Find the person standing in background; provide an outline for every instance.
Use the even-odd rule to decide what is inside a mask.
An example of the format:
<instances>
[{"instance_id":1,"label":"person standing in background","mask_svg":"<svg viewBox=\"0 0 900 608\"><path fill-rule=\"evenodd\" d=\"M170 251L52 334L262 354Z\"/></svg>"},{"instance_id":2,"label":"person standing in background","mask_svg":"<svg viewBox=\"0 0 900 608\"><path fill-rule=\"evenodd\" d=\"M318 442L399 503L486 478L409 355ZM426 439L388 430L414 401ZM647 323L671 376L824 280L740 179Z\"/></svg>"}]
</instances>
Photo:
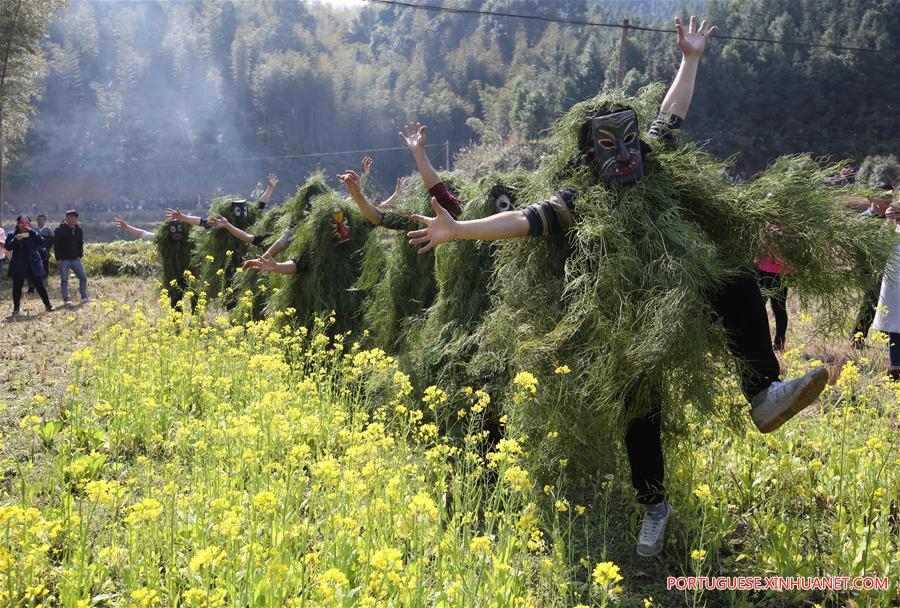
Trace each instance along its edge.
<instances>
[{"instance_id":1,"label":"person standing in background","mask_svg":"<svg viewBox=\"0 0 900 608\"><path fill-rule=\"evenodd\" d=\"M872 325L876 329L886 333L888 337L888 346L889 366L887 370L887 376L894 382L900 383L900 243L895 248L895 255L889 263L882 280L876 311ZM887 220L895 225L896 229L900 232L900 200L888 207L885 213Z\"/></svg>"},{"instance_id":2,"label":"person standing in background","mask_svg":"<svg viewBox=\"0 0 900 608\"><path fill-rule=\"evenodd\" d=\"M19 315L23 287L26 280L30 278L33 282L42 300L46 310L51 313L54 309L50 302L42 277L44 272L40 257L40 250L44 239L30 226L30 218L26 216L19 216L16 221L16 228L6 236L4 245L5 249L12 252L12 258L10 262L8 274L13 282L13 309L12 313L14 317Z\"/></svg>"},{"instance_id":3,"label":"person standing in background","mask_svg":"<svg viewBox=\"0 0 900 608\"><path fill-rule=\"evenodd\" d=\"M875 309L878 303L882 279L882 273L870 275L870 286L863 295L853 329L850 335L851 345L857 349L862 349L865 345L866 338L875 316ZM861 213L860 217L876 220L884 220L888 209L891 204L892 185L887 182L881 182L874 187L884 193L879 196L868 197L869 208Z\"/></svg>"},{"instance_id":4,"label":"person standing in background","mask_svg":"<svg viewBox=\"0 0 900 608\"><path fill-rule=\"evenodd\" d=\"M68 273L71 268L79 279L79 290L82 304L90 301L87 289L87 278L82 262L84 247L83 231L78 222L79 215L76 210L68 210L66 214L66 218L54 232L54 250L57 266L60 271L60 285L61 295L65 305L72 305L68 292Z\"/></svg>"},{"instance_id":5,"label":"person standing in background","mask_svg":"<svg viewBox=\"0 0 900 608\"><path fill-rule=\"evenodd\" d=\"M54 238L54 233L53 229L46 225L46 215L42 213L37 216L37 227L31 226L43 239L40 249L41 258L44 270L43 280L46 287L46 281L49 276L49 265L50 253L53 246ZM32 293L36 290L33 281L29 278L29 286L28 293Z\"/></svg>"}]
</instances>

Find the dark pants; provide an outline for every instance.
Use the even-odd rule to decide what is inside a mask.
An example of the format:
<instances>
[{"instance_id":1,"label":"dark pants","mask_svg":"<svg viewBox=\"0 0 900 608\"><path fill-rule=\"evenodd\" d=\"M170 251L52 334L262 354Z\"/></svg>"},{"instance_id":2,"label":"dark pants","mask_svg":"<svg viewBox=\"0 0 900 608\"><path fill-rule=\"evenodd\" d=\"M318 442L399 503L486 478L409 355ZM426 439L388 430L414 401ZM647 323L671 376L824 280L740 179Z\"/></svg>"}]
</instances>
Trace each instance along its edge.
<instances>
[{"instance_id":1,"label":"dark pants","mask_svg":"<svg viewBox=\"0 0 900 608\"><path fill-rule=\"evenodd\" d=\"M851 334L851 340L856 341L857 334L862 334L861 340L864 340L874 320L875 314L875 309L878 305L881 283L880 277L877 282L873 282L871 287L865 291L859 308L854 327Z\"/></svg>"},{"instance_id":2,"label":"dark pants","mask_svg":"<svg viewBox=\"0 0 900 608\"><path fill-rule=\"evenodd\" d=\"M740 362L742 392L748 401L779 378L780 368L772 347L764 301L754 275L745 274L725 284L718 292L711 294L710 302L728 334L730 351ZM644 504L655 504L664 499L664 460L661 439L661 414L657 411L631 421L626 432L625 443L630 465L633 485L637 493L638 501Z\"/></svg>"},{"instance_id":3,"label":"dark pants","mask_svg":"<svg viewBox=\"0 0 900 608\"><path fill-rule=\"evenodd\" d=\"M26 278L13 278L13 303L15 311L19 311L23 288ZM28 276L32 281L46 308L51 306L46 289L41 278L33 277Z\"/></svg>"},{"instance_id":4,"label":"dark pants","mask_svg":"<svg viewBox=\"0 0 900 608\"><path fill-rule=\"evenodd\" d=\"M45 285L46 285L46 280L48 276L49 270L49 257L42 257L42 263L44 271L43 277L39 281ZM35 290L35 284L38 280L29 275L27 278L27 280L29 287L28 292L30 293Z\"/></svg>"},{"instance_id":5,"label":"dark pants","mask_svg":"<svg viewBox=\"0 0 900 608\"><path fill-rule=\"evenodd\" d=\"M888 345L889 349L889 363L892 368L896 368L900 367L900 333L888 333L889 343Z\"/></svg>"},{"instance_id":6,"label":"dark pants","mask_svg":"<svg viewBox=\"0 0 900 608\"><path fill-rule=\"evenodd\" d=\"M783 350L785 342L788 319L786 306L787 294L787 287L782 283L782 274L756 270L757 276L764 303L767 297L771 302L771 307L775 320L775 336L773 342L775 350Z\"/></svg>"}]
</instances>

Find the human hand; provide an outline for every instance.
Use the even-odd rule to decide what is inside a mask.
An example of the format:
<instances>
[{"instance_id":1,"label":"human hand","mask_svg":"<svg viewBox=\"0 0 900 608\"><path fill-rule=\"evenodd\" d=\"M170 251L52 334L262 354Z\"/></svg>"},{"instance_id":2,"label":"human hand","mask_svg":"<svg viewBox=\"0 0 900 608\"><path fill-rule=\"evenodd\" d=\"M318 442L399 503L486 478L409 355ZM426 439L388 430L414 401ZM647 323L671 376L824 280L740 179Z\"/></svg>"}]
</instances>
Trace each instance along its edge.
<instances>
[{"instance_id":1,"label":"human hand","mask_svg":"<svg viewBox=\"0 0 900 608\"><path fill-rule=\"evenodd\" d=\"M126 228L129 226L128 225L123 216L120 215L115 217L115 224L116 224L118 228Z\"/></svg>"},{"instance_id":2,"label":"human hand","mask_svg":"<svg viewBox=\"0 0 900 608\"><path fill-rule=\"evenodd\" d=\"M354 171L349 169L342 173L337 175L337 177L344 185L348 192L352 194L360 191L360 176Z\"/></svg>"},{"instance_id":3,"label":"human hand","mask_svg":"<svg viewBox=\"0 0 900 608\"><path fill-rule=\"evenodd\" d=\"M408 180L404 176L397 179L394 193L382 202L378 207L386 208L390 208L394 207L394 199L401 197L408 186Z\"/></svg>"},{"instance_id":4,"label":"human hand","mask_svg":"<svg viewBox=\"0 0 900 608\"><path fill-rule=\"evenodd\" d=\"M180 209L172 209L170 208L165 210L164 214L167 219L171 220L184 221L185 216Z\"/></svg>"},{"instance_id":5,"label":"human hand","mask_svg":"<svg viewBox=\"0 0 900 608\"><path fill-rule=\"evenodd\" d=\"M363 176L369 174L372 164L373 166L374 160L369 156L367 156L362 159L360 167L360 174Z\"/></svg>"},{"instance_id":6,"label":"human hand","mask_svg":"<svg viewBox=\"0 0 900 608\"><path fill-rule=\"evenodd\" d=\"M686 33L679 17L675 19L675 24L677 35L677 44L682 51L685 58L692 59L699 59L702 55L709 39L714 35L717 30L717 26L713 26L706 30L708 24L706 20L701 21L699 29L696 26L696 16L691 16L689 23L688 31Z\"/></svg>"},{"instance_id":7,"label":"human hand","mask_svg":"<svg viewBox=\"0 0 900 608\"><path fill-rule=\"evenodd\" d=\"M279 180L278 180L277 176L273 174L269 174L267 178L267 186L269 190L274 190Z\"/></svg>"},{"instance_id":8,"label":"human hand","mask_svg":"<svg viewBox=\"0 0 900 608\"><path fill-rule=\"evenodd\" d=\"M245 270L256 270L260 272L266 272L273 271L277 265L275 261L270 255L263 255L263 256L245 261L242 267Z\"/></svg>"},{"instance_id":9,"label":"human hand","mask_svg":"<svg viewBox=\"0 0 900 608\"><path fill-rule=\"evenodd\" d=\"M426 126L417 122L415 123L407 123L399 134L403 142L413 155L424 154L426 143Z\"/></svg>"},{"instance_id":10,"label":"human hand","mask_svg":"<svg viewBox=\"0 0 900 608\"><path fill-rule=\"evenodd\" d=\"M454 220L448 211L439 205L434 196L431 200L432 207L436 214L435 218L415 214L410 217L414 221L426 224L426 228L408 232L407 236L411 238L409 242L411 246L426 244L417 251L420 255L430 250L436 245L450 241L455 239L457 231L458 222Z\"/></svg>"},{"instance_id":11,"label":"human hand","mask_svg":"<svg viewBox=\"0 0 900 608\"><path fill-rule=\"evenodd\" d=\"M209 218L209 225L215 229L220 229L227 228L231 223L224 217L220 215L214 215Z\"/></svg>"},{"instance_id":12,"label":"human hand","mask_svg":"<svg viewBox=\"0 0 900 608\"><path fill-rule=\"evenodd\" d=\"M893 204L886 209L885 213L885 217L890 221L896 222L900 220L900 206Z\"/></svg>"},{"instance_id":13,"label":"human hand","mask_svg":"<svg viewBox=\"0 0 900 608\"><path fill-rule=\"evenodd\" d=\"M22 240L28 238L29 238L30 234L29 232L21 232L16 234L14 238L17 240Z\"/></svg>"}]
</instances>

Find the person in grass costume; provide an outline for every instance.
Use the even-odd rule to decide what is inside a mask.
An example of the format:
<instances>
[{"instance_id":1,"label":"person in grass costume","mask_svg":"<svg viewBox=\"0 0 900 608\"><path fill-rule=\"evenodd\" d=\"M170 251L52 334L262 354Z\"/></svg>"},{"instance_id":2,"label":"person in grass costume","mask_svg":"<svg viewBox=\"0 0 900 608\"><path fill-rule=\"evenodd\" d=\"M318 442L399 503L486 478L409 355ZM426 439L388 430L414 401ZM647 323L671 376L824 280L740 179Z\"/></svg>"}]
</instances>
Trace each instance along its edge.
<instances>
[{"instance_id":1,"label":"person in grass costume","mask_svg":"<svg viewBox=\"0 0 900 608\"><path fill-rule=\"evenodd\" d=\"M528 376L518 380L538 398L514 400L509 409L511 431L531 437L528 452L548 469L565 459L568 467L598 468L611 429L621 424L634 488L645 511L636 549L640 556L653 556L662 549L665 529L672 511L665 494L662 427L683 432L687 403L707 417L734 418L725 366L735 367L755 425L763 432L773 431L816 399L828 380L827 370L821 366L794 380L781 382L760 291L750 269L752 259L773 220L783 229L775 245L796 272L791 281L800 298L820 296L826 318L847 305L854 259L874 267L889 255L875 234L834 203L816 172L773 173L739 189L718 177L723 166L692 145L674 145L673 137L689 109L700 58L715 29L692 18L687 30L676 20L677 41L683 55L679 70L645 136L638 125L650 115L660 87L651 87L634 100L612 90L573 107L555 129L556 152L542 164L533 180L533 200L556 193L525 208L471 221L456 221L433 200L434 217L413 216L426 226L408 234L421 253L447 241L514 239L500 245L495 266L497 305L479 332L485 353L506 368L536 372L542 383L540 395Z\"/></svg>"},{"instance_id":2,"label":"person in grass costume","mask_svg":"<svg viewBox=\"0 0 900 608\"><path fill-rule=\"evenodd\" d=\"M161 263L161 286L167 292L172 309L183 305L183 297L188 288L188 274L193 275L192 266L193 243L190 238L191 224L177 220L168 220L160 225L154 233L129 225L123 216L118 216L115 221L116 225L134 236L143 240L153 242L156 246Z\"/></svg>"},{"instance_id":3,"label":"person in grass costume","mask_svg":"<svg viewBox=\"0 0 900 608\"><path fill-rule=\"evenodd\" d=\"M225 230L218 230L211 224L209 219L182 213L180 209L166 209L165 214L168 219L175 220L202 227L207 230L194 233L194 263L198 271L199 285L213 297L221 297L226 307L231 310L236 304L236 298L231 283L234 274L248 252L248 245ZM270 174L267 179L267 187L255 206L248 204L248 200L234 196L224 196L214 199L210 209L210 217L222 216L233 226L244 230L255 222L270 200L278 181L275 175Z\"/></svg>"},{"instance_id":4,"label":"person in grass costume","mask_svg":"<svg viewBox=\"0 0 900 608\"><path fill-rule=\"evenodd\" d=\"M376 206L368 200L355 172L348 170L338 176L363 215L373 225L398 232L381 272L365 272L358 287L369 294L364 304L365 325L373 342L389 352L400 355L408 353L409 322L420 315L431 305L437 292L433 259L418 256L406 246L405 233L417 225L410 218L412 214L427 212L431 196L454 217L459 217L463 206L453 192L458 192L465 182L458 176L446 173L439 175L430 162L426 150L426 126L419 123L408 123L400 133L401 139L410 151L419 171L419 178L412 178L408 190L399 179L397 189L389 199Z\"/></svg>"},{"instance_id":5,"label":"person in grass costume","mask_svg":"<svg viewBox=\"0 0 900 608\"><path fill-rule=\"evenodd\" d=\"M371 229L352 203L332 191L313 198L311 208L305 220L296 227L292 241L284 252L289 261L279 262L267 255L246 261L245 268L262 272L273 272L287 276L280 290L269 299L266 310L270 316L279 311L293 310L293 314L290 318L305 326L312 326L316 317L325 318L334 313L334 324L328 329L332 334L357 329L360 323L360 308L364 294L355 287L363 269L363 260L372 248L380 248L375 239L370 239Z\"/></svg>"}]
</instances>

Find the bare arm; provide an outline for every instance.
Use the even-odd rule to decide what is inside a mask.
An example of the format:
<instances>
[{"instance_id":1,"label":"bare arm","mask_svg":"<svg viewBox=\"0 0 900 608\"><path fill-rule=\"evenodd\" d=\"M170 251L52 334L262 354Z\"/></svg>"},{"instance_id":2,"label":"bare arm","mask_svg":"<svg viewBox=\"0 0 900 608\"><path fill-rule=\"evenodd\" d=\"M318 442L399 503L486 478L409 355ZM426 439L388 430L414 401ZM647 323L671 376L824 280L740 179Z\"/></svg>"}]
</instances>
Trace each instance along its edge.
<instances>
[{"instance_id":1,"label":"bare arm","mask_svg":"<svg viewBox=\"0 0 900 608\"><path fill-rule=\"evenodd\" d=\"M267 188L263 195L259 198L260 208L261 208L268 204L269 200L270 200L278 181L277 177L273 174L269 174L267 178Z\"/></svg>"},{"instance_id":2,"label":"bare arm","mask_svg":"<svg viewBox=\"0 0 900 608\"><path fill-rule=\"evenodd\" d=\"M117 216L115 220L116 225L132 235L143 240L149 241L153 241L155 237L154 237L153 233L135 227L128 224L122 216Z\"/></svg>"},{"instance_id":3,"label":"bare arm","mask_svg":"<svg viewBox=\"0 0 900 608\"><path fill-rule=\"evenodd\" d=\"M228 231L231 235L245 243L252 243L255 239L255 235L250 234L232 225L227 219L220 215L215 215L210 218L210 226L216 229L221 229L223 228Z\"/></svg>"},{"instance_id":4,"label":"bare arm","mask_svg":"<svg viewBox=\"0 0 900 608\"><path fill-rule=\"evenodd\" d=\"M686 33L679 18L675 19L678 46L684 52L678 72L661 105L660 111L665 114L673 114L683 119L686 117L693 95L698 66L707 42L717 31L717 27L713 26L707 30L707 21L703 19L698 30L696 24L696 18L692 15L689 25L689 29Z\"/></svg>"},{"instance_id":5,"label":"bare arm","mask_svg":"<svg viewBox=\"0 0 900 608\"><path fill-rule=\"evenodd\" d=\"M264 256L246 261L243 266L244 269L253 269L262 272L275 272L279 274L289 275L297 273L297 264L293 261L281 262L277 262L268 256Z\"/></svg>"},{"instance_id":6,"label":"bare arm","mask_svg":"<svg viewBox=\"0 0 900 608\"><path fill-rule=\"evenodd\" d=\"M291 240L293 237L293 228L289 228L284 230L278 240L269 247L263 255L263 257L273 257L285 249L289 245Z\"/></svg>"},{"instance_id":7,"label":"bare arm","mask_svg":"<svg viewBox=\"0 0 900 608\"><path fill-rule=\"evenodd\" d=\"M180 209L166 209L164 214L167 219L180 221L194 225L201 225L202 222L202 218L182 213Z\"/></svg>"},{"instance_id":8,"label":"bare arm","mask_svg":"<svg viewBox=\"0 0 900 608\"><path fill-rule=\"evenodd\" d=\"M411 152L417 165L417 167L425 185L426 189L430 189L434 186L441 182L427 155L426 146L426 126L419 123L408 123L400 133L401 139Z\"/></svg>"},{"instance_id":9,"label":"bare arm","mask_svg":"<svg viewBox=\"0 0 900 608\"><path fill-rule=\"evenodd\" d=\"M342 182L350 195L365 218L374 225L380 225L382 222L382 213L365 196L362 191L360 183L360 178L353 170L348 170L343 173L338 175L338 179Z\"/></svg>"},{"instance_id":10,"label":"bare arm","mask_svg":"<svg viewBox=\"0 0 900 608\"><path fill-rule=\"evenodd\" d=\"M453 240L501 240L528 237L530 225L523 211L510 211L500 213L481 219L462 221L454 220L448 211L439 205L434 197L432 197L432 206L437 216L433 217L414 215L410 218L426 225L424 229L407 232L412 246L425 244L419 250L420 254L428 251L436 245Z\"/></svg>"}]
</instances>

